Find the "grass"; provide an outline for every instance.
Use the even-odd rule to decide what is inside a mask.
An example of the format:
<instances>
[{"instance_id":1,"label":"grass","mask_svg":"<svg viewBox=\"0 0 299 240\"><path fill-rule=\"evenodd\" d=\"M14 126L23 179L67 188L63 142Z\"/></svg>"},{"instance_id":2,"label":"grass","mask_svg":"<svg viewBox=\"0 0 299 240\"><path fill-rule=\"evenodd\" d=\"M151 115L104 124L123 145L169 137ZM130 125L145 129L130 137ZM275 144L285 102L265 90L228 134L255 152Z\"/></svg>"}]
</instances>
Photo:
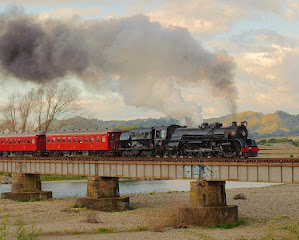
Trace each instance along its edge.
<instances>
[{"instance_id":1,"label":"grass","mask_svg":"<svg viewBox=\"0 0 299 240\"><path fill-rule=\"evenodd\" d=\"M37 200L18 200L18 202L35 202L39 200Z\"/></svg>"},{"instance_id":2,"label":"grass","mask_svg":"<svg viewBox=\"0 0 299 240\"><path fill-rule=\"evenodd\" d=\"M42 232L41 228L37 229L35 226L35 223L32 224L31 227L27 228L25 228L23 220L20 218L18 218L16 223L17 225L17 229L15 233L15 238L18 240L39 240L40 238L41 230Z\"/></svg>"},{"instance_id":3,"label":"grass","mask_svg":"<svg viewBox=\"0 0 299 240\"><path fill-rule=\"evenodd\" d=\"M111 233L115 232L115 229L109 228L99 228L98 227L97 232L102 233Z\"/></svg>"},{"instance_id":4,"label":"grass","mask_svg":"<svg viewBox=\"0 0 299 240\"><path fill-rule=\"evenodd\" d=\"M137 227L137 228L122 230L118 232L139 232L146 231L149 229L146 227Z\"/></svg>"},{"instance_id":5,"label":"grass","mask_svg":"<svg viewBox=\"0 0 299 240\"><path fill-rule=\"evenodd\" d=\"M293 145L297 147L299 147L299 139L297 138L271 138L269 139L262 139L257 142L257 143L261 145L270 146L278 144L289 144Z\"/></svg>"},{"instance_id":6,"label":"grass","mask_svg":"<svg viewBox=\"0 0 299 240\"><path fill-rule=\"evenodd\" d=\"M0 228L0 240L4 240L6 239L7 231L7 226L9 214L6 214L4 217L3 221L2 219L2 224Z\"/></svg>"},{"instance_id":7,"label":"grass","mask_svg":"<svg viewBox=\"0 0 299 240\"><path fill-rule=\"evenodd\" d=\"M53 181L70 180L78 180L87 179L87 177L85 176L76 176L60 175L41 175L41 181Z\"/></svg>"},{"instance_id":8,"label":"grass","mask_svg":"<svg viewBox=\"0 0 299 240\"><path fill-rule=\"evenodd\" d=\"M288 216L283 215L285 216L280 216L275 218L269 223L265 234L261 239L262 240L273 240L277 239L286 240L298 240L299 238L299 220L297 219L292 219Z\"/></svg>"},{"instance_id":9,"label":"grass","mask_svg":"<svg viewBox=\"0 0 299 240\"><path fill-rule=\"evenodd\" d=\"M212 237L207 234L201 233L202 232L195 231L191 229L184 229L184 232L188 234L194 235L195 236L199 238L197 239L204 240L216 240L216 239Z\"/></svg>"},{"instance_id":10,"label":"grass","mask_svg":"<svg viewBox=\"0 0 299 240\"><path fill-rule=\"evenodd\" d=\"M83 205L74 204L72 207L73 208L85 208L85 206Z\"/></svg>"},{"instance_id":11,"label":"grass","mask_svg":"<svg viewBox=\"0 0 299 240\"><path fill-rule=\"evenodd\" d=\"M215 228L226 229L231 229L239 226L245 223L245 220L243 219L234 224L218 224L214 226Z\"/></svg>"},{"instance_id":12,"label":"grass","mask_svg":"<svg viewBox=\"0 0 299 240\"><path fill-rule=\"evenodd\" d=\"M125 229L121 230L117 230L113 228L97 228L97 232L102 233L100 234L111 233L115 233L132 232L139 232L146 231L149 229L146 227L135 227L137 228Z\"/></svg>"}]
</instances>

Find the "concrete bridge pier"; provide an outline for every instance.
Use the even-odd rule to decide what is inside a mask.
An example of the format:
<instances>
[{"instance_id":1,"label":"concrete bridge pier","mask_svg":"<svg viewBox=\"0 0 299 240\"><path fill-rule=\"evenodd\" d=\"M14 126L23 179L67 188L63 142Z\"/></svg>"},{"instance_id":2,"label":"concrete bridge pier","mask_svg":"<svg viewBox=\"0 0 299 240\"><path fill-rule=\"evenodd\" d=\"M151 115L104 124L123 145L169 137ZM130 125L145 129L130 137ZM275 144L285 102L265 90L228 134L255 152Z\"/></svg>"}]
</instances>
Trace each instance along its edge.
<instances>
[{"instance_id":1,"label":"concrete bridge pier","mask_svg":"<svg viewBox=\"0 0 299 240\"><path fill-rule=\"evenodd\" d=\"M199 180L190 182L190 195L189 206L180 208L178 214L179 219L183 224L196 225L211 226L219 224L235 224L238 220L238 210L237 206L233 205L229 206L226 204L225 181L207 181Z\"/></svg>"},{"instance_id":2,"label":"concrete bridge pier","mask_svg":"<svg viewBox=\"0 0 299 240\"><path fill-rule=\"evenodd\" d=\"M2 193L1 196L2 199L10 199L18 201L31 201L46 200L50 198L52 198L52 191L42 191L41 186L40 174L26 174L22 173L20 174L13 174L12 177L12 181L11 192Z\"/></svg>"},{"instance_id":3,"label":"concrete bridge pier","mask_svg":"<svg viewBox=\"0 0 299 240\"><path fill-rule=\"evenodd\" d=\"M88 177L87 195L85 198L81 198L76 200L76 204L80 205L85 206L90 209L105 211L121 210L125 210L129 208L129 197L120 197L119 192L119 185L117 177Z\"/></svg>"}]
</instances>

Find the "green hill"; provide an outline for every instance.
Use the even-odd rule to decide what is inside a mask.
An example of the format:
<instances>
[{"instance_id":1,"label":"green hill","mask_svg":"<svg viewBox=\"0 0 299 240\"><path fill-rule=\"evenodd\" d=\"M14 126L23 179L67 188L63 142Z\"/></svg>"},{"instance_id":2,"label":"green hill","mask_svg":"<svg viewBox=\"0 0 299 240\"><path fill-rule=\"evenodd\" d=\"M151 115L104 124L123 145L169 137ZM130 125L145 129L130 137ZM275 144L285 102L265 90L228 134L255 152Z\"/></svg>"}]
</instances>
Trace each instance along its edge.
<instances>
[{"instance_id":1,"label":"green hill","mask_svg":"<svg viewBox=\"0 0 299 240\"><path fill-rule=\"evenodd\" d=\"M217 118L213 118L204 120L204 121L209 123L216 122L221 122L225 125L230 125L232 121L238 121L236 122L247 121L248 123L248 128L250 132L250 136L254 138L278 137L293 136L299 136L299 114L295 115L290 114L282 111L277 111L274 113L266 114L250 111L239 113L235 115L232 114Z\"/></svg>"}]
</instances>

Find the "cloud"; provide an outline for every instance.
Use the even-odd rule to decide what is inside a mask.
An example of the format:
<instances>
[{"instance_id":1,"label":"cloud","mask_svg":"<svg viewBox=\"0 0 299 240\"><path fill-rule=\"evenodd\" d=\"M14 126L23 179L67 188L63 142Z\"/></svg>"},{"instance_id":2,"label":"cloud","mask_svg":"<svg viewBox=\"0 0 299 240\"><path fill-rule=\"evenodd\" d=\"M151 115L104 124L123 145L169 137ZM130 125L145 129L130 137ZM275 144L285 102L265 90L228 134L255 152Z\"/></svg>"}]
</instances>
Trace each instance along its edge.
<instances>
[{"instance_id":1,"label":"cloud","mask_svg":"<svg viewBox=\"0 0 299 240\"><path fill-rule=\"evenodd\" d=\"M190 0L186 5L186 1L178 0L165 1L160 5L148 12L147 15L153 20L158 21L167 26L172 25L188 28L192 33L209 34L213 34L225 32L228 32L233 25L243 20L250 19L255 20L264 16L264 14L270 14L284 18L285 18L287 13L289 16L294 15L293 10L291 10L291 6L297 7L296 3L287 5L286 1L276 0L263 0L233 1L228 1L216 0L212 1L200 0Z\"/></svg>"},{"instance_id":2,"label":"cloud","mask_svg":"<svg viewBox=\"0 0 299 240\"><path fill-rule=\"evenodd\" d=\"M56 9L43 12L40 16L41 19L54 18L69 18L75 16L86 17L90 18L95 17L99 17L100 14L104 12L100 9L96 8L83 8L85 9L79 8L58 8L60 9Z\"/></svg>"},{"instance_id":3,"label":"cloud","mask_svg":"<svg viewBox=\"0 0 299 240\"><path fill-rule=\"evenodd\" d=\"M135 107L133 106L128 106L120 95L115 95L111 94L107 96L95 96L85 95L82 99L82 103L92 117L101 119L102 120L130 120L138 118L156 118L165 117L166 115L158 111Z\"/></svg>"},{"instance_id":4,"label":"cloud","mask_svg":"<svg viewBox=\"0 0 299 240\"><path fill-rule=\"evenodd\" d=\"M297 0L290 0L288 3L286 14L286 17L291 21L298 21L299 19L299 4Z\"/></svg>"},{"instance_id":5,"label":"cloud","mask_svg":"<svg viewBox=\"0 0 299 240\"><path fill-rule=\"evenodd\" d=\"M196 0L192 0L185 4L185 1L167 1L161 6L154 9L146 14L153 20L158 21L167 26L173 25L174 26L179 26L187 28L192 32L197 33L206 33L211 34L219 32L228 31L229 27L243 15L246 15L246 12L241 9L239 9L234 6L223 4L223 1L214 1Z\"/></svg>"},{"instance_id":6,"label":"cloud","mask_svg":"<svg viewBox=\"0 0 299 240\"><path fill-rule=\"evenodd\" d=\"M299 100L298 90L299 88L299 80L298 82L299 69L295 63L299 61L299 47L295 40L271 30L261 29L248 32L232 37L230 42L225 42L233 49L235 58L238 65L238 70L236 76L236 80L238 83L238 89L240 97L239 102L240 109L250 109L250 105L255 104L253 109L260 109L257 111L272 112L279 109L294 113L298 113L298 109L297 104Z\"/></svg>"}]
</instances>

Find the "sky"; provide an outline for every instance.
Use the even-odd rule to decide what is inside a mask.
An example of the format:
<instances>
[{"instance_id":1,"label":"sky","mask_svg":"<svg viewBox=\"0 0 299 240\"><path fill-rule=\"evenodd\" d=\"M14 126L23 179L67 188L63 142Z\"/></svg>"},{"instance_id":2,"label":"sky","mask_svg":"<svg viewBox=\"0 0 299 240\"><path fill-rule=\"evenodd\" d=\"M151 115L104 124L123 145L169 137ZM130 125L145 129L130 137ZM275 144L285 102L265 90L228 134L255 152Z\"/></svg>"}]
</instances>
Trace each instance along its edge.
<instances>
[{"instance_id":1,"label":"sky","mask_svg":"<svg viewBox=\"0 0 299 240\"><path fill-rule=\"evenodd\" d=\"M17 0L13 1L1 0L0 5L0 11L4 12L12 6L22 7L26 14L33 15L41 21L45 21L49 19L73 19L77 16L85 22L96 20L108 23L112 19L131 19L144 23L136 26L146 28L157 22L156 28L171 35L176 34L188 40L188 50L193 51L190 46L194 46L194 51L202 47L209 57L220 56L225 56L223 61L231 63L231 58L235 66L229 68L228 72L233 71L233 79L234 89L229 88L229 95L220 89L226 87L220 83L183 79L177 80L180 74L175 75L167 70L167 80L165 75L150 75L156 77L155 81L140 81L139 88L152 84L148 98L160 91L164 96L154 96L154 103L146 101L138 93L138 88L129 91L122 82L122 75L126 76L124 83L135 84L130 80L131 74L126 75L122 68L108 72L116 77L112 82L104 75L99 82L85 83L81 81L84 75L76 76L71 75L64 78L82 88L82 104L92 116L105 120L123 120L153 117L178 116L175 112L182 111L201 112L191 117L206 118L217 117L235 112L252 111L269 113L281 110L298 115L299 86L299 0L224 0L166 0L162 1L152 0L45 0L41 1L31 0ZM21 81L16 77L1 74L2 69L0 67L0 103L4 105L10 92L17 90L21 92L36 86L36 81ZM173 72L180 72L179 68L189 69L178 61ZM122 59L126 52L120 50L116 60ZM138 100L142 104L137 104L134 100L135 93ZM209 67L209 61L205 64L199 65ZM164 67L173 69L173 65ZM172 56L169 52L165 52L168 56ZM141 68L146 71L151 68ZM140 78L147 76L140 74ZM163 107L159 107L160 100ZM176 51L175 47L170 51ZM172 105L167 103L173 101ZM155 48L154 44L150 47Z\"/></svg>"}]
</instances>

